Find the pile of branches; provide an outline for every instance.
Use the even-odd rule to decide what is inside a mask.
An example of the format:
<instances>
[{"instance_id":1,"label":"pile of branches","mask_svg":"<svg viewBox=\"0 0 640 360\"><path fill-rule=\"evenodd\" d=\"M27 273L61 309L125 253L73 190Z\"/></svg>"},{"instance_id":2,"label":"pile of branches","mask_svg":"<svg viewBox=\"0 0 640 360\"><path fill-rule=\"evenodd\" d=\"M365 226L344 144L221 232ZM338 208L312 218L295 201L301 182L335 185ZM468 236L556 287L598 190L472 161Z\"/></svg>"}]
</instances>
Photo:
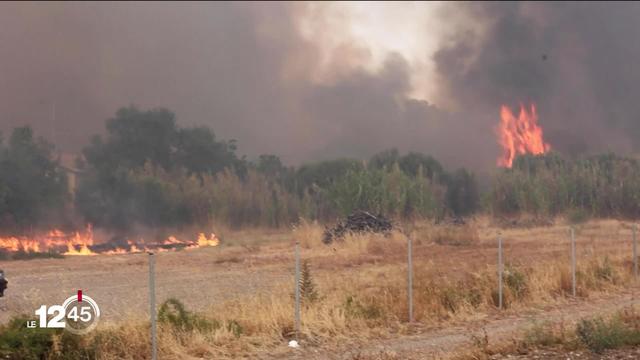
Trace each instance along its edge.
<instances>
[{"instance_id":1,"label":"pile of branches","mask_svg":"<svg viewBox=\"0 0 640 360\"><path fill-rule=\"evenodd\" d=\"M365 211L356 211L343 220L338 222L334 227L325 229L324 233L323 242L328 245L337 239L342 239L347 233L362 233L366 232L381 233L388 234L393 228L393 223L381 214L375 215Z\"/></svg>"}]
</instances>

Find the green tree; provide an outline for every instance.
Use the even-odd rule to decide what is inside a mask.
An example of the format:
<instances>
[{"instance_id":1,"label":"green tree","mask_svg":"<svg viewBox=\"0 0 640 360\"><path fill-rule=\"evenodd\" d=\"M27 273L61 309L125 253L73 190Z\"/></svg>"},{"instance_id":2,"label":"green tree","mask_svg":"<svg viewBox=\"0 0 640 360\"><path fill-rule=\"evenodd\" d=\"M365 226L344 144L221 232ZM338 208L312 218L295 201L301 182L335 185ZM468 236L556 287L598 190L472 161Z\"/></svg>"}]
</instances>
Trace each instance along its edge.
<instances>
[{"instance_id":1,"label":"green tree","mask_svg":"<svg viewBox=\"0 0 640 360\"><path fill-rule=\"evenodd\" d=\"M355 171L363 168L362 162L354 159L336 159L331 160L301 165L296 171L294 177L293 186L298 194L301 195L308 190L315 194L320 189L326 189L343 177L350 171Z\"/></svg>"},{"instance_id":2,"label":"green tree","mask_svg":"<svg viewBox=\"0 0 640 360\"><path fill-rule=\"evenodd\" d=\"M259 157L255 165L257 171L263 174L272 179L283 179L287 174L289 169L283 165L279 157L275 155L267 154L263 154L259 156Z\"/></svg>"},{"instance_id":3,"label":"green tree","mask_svg":"<svg viewBox=\"0 0 640 360\"><path fill-rule=\"evenodd\" d=\"M172 157L177 141L178 133L175 122L175 115L167 109L157 109L142 111L132 106L118 110L115 117L106 121L107 137L104 143L100 137L94 138L91 145L85 148L83 152L88 163L94 167L111 171L120 168L130 169L143 166L148 162L162 167L167 170L171 168L172 162Z\"/></svg>"},{"instance_id":4,"label":"green tree","mask_svg":"<svg viewBox=\"0 0 640 360\"><path fill-rule=\"evenodd\" d=\"M217 141L215 135L209 128L203 127L195 127L193 128L179 129L177 133L177 139L174 166L182 167L190 173L202 174L207 173L214 174L226 168L233 168L238 170L243 166L235 155L236 145L234 139L228 142L224 141Z\"/></svg>"},{"instance_id":5,"label":"green tree","mask_svg":"<svg viewBox=\"0 0 640 360\"><path fill-rule=\"evenodd\" d=\"M3 228L17 230L35 226L43 222L46 218L60 216L68 198L67 179L65 174L54 159L52 155L54 147L42 138L35 139L31 127L18 127L13 130L7 147L0 143L0 221Z\"/></svg>"},{"instance_id":6,"label":"green tree","mask_svg":"<svg viewBox=\"0 0 640 360\"><path fill-rule=\"evenodd\" d=\"M216 174L230 167L238 174L246 173L243 160L237 158L235 141L218 141L212 131L205 127L181 128L176 125L175 115L167 109L139 110L133 106L117 110L115 117L106 121L107 134L104 139L100 136L94 136L90 144L83 149L84 170L76 194L76 206L85 219L97 225L127 229L137 222L147 225L160 226L173 226L188 223L196 216L185 203L182 190L176 188L176 182L172 178L198 176L203 183L205 175Z\"/></svg>"},{"instance_id":7,"label":"green tree","mask_svg":"<svg viewBox=\"0 0 640 360\"><path fill-rule=\"evenodd\" d=\"M368 163L368 167L374 169L384 169L384 168L388 169L396 163L398 163L400 157L399 153L397 149L394 148L392 149L385 150L374 155L369 159Z\"/></svg>"},{"instance_id":8,"label":"green tree","mask_svg":"<svg viewBox=\"0 0 640 360\"><path fill-rule=\"evenodd\" d=\"M477 183L473 175L465 169L459 169L447 177L447 181L446 200L448 209L456 216L466 216L472 214L477 210L479 202L479 192L477 187Z\"/></svg>"},{"instance_id":9,"label":"green tree","mask_svg":"<svg viewBox=\"0 0 640 360\"><path fill-rule=\"evenodd\" d=\"M445 170L437 160L430 156L416 152L410 152L402 156L401 157L397 149L390 149L379 153L371 157L368 163L369 168L378 169L385 168L390 170L392 166L397 163L402 171L406 174L414 177L418 175L419 169L422 169L422 174L432 180L436 180L441 181Z\"/></svg>"}]
</instances>

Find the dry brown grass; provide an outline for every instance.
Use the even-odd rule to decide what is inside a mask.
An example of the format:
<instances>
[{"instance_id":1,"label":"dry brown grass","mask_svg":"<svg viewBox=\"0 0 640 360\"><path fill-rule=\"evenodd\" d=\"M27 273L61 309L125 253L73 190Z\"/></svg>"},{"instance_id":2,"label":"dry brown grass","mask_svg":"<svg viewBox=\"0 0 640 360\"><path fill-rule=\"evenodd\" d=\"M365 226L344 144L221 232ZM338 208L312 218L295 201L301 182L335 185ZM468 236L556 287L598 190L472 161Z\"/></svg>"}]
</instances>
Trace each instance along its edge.
<instances>
[{"instance_id":1,"label":"dry brown grass","mask_svg":"<svg viewBox=\"0 0 640 360\"><path fill-rule=\"evenodd\" d=\"M298 223L293 226L292 233L295 240L300 242L301 246L306 249L317 248L322 247L323 244L322 241L324 229L319 225L317 221L313 221L307 220L303 218Z\"/></svg>"},{"instance_id":2,"label":"dry brown grass","mask_svg":"<svg viewBox=\"0 0 640 360\"><path fill-rule=\"evenodd\" d=\"M516 355L523 359L540 359L544 358L563 359L583 358L588 359L608 359L637 358L637 351L633 351L640 343L640 315L637 305L627 307L605 315L601 314L578 318L568 321L548 321L532 323L522 329L517 336L512 338L508 341L491 341L487 339L476 341L471 348L463 350L451 357L456 360L509 359ZM613 349L620 349L621 351L608 354L604 352Z\"/></svg>"},{"instance_id":3,"label":"dry brown grass","mask_svg":"<svg viewBox=\"0 0 640 360\"><path fill-rule=\"evenodd\" d=\"M428 235L428 239L440 245L461 246L467 246L479 243L479 235L477 229L472 225L454 226L456 225L448 225L446 226L432 226L431 231Z\"/></svg>"},{"instance_id":4,"label":"dry brown grass","mask_svg":"<svg viewBox=\"0 0 640 360\"><path fill-rule=\"evenodd\" d=\"M496 314L496 291L495 238L499 232L505 238L505 314L541 305L566 302L571 293L567 228L563 225L531 229L511 228L506 230L492 227L486 219L480 219L466 226L438 226L431 224L414 224L410 233L414 240L414 305L416 321L426 327L439 327ZM323 229L319 224L302 220L295 226L287 244L293 239L301 242L303 258L309 260L321 299L303 307L301 341L304 346L333 345L356 339L369 340L414 331L406 324L407 316L406 261L407 239L403 232L393 232L388 236L372 234L351 234L327 247L321 242ZM282 283L271 290L212 305L199 315L224 325L212 330L178 330L165 326L160 327L161 358L228 358L278 351L293 335L292 275L291 282ZM617 221L600 221L581 225L578 229L578 297L588 297L595 293L615 291L631 281L629 250L630 229ZM142 359L148 352L148 325L141 321L99 330L94 335L101 359ZM248 253L259 252L270 266L291 266L293 258L281 254L283 245L270 245L260 242L261 246ZM248 252L234 249L228 241L227 262ZM240 333L224 324L238 324Z\"/></svg>"}]
</instances>

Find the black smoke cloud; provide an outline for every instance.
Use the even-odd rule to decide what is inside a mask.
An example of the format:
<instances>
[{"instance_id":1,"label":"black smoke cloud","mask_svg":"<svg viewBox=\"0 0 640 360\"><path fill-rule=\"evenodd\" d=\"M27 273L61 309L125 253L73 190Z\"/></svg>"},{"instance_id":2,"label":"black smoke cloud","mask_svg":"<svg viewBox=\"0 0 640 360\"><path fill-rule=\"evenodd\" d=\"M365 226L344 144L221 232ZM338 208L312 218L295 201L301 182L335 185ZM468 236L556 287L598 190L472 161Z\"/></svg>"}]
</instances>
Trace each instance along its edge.
<instances>
[{"instance_id":1,"label":"black smoke cloud","mask_svg":"<svg viewBox=\"0 0 640 360\"><path fill-rule=\"evenodd\" d=\"M540 116L547 138L556 149L573 154L604 151L636 152L640 147L640 101L640 71L637 67L640 55L640 4L603 2L519 3L472 3L448 5L452 23L470 21L481 26L481 31L459 32L445 41L443 46L434 56L441 82L442 93L456 102L458 107L483 112L495 109L501 104L508 104L515 108L520 102L538 104Z\"/></svg>"},{"instance_id":2,"label":"black smoke cloud","mask_svg":"<svg viewBox=\"0 0 640 360\"><path fill-rule=\"evenodd\" d=\"M491 130L486 131L486 136L462 143L453 139L461 139L470 128L461 116L447 113L426 102L409 99L411 68L400 55L391 54L380 69L372 72L355 65L368 51L356 43L345 42L332 57L332 76L319 82L311 75L319 66L321 48L314 40L300 37L296 22L301 12L311 11L305 4L215 3L2 3L0 7L0 126L5 132L16 125L29 124L67 152L78 152L90 135L103 131L103 123L118 107L133 104L142 107L164 106L176 112L181 125L208 125L221 137L238 139L240 151L252 156L262 153L275 153L290 163L344 156L367 157L386 148L423 151L460 165L477 164L477 154L482 153L487 164L496 152ZM333 23L332 31L342 31Z\"/></svg>"},{"instance_id":3,"label":"black smoke cloud","mask_svg":"<svg viewBox=\"0 0 640 360\"><path fill-rule=\"evenodd\" d=\"M638 58L638 4L443 4L443 13L449 16L452 36L442 39L442 47L434 56L438 76L439 104L456 104L449 108L410 98L412 67L400 54L389 54L382 66L374 71L357 65L368 50L356 41L345 42L332 57L330 76L319 82L313 75L320 66L322 47L312 38L301 37L297 22L302 13L314 10L304 4L276 3L0 3L0 129L6 130L27 123L67 152L77 152L92 134L103 131L103 123L119 106L166 107L176 112L180 125L209 125L219 137L238 139L240 151L251 156L273 152L289 163L345 156L365 157L389 147L427 152L451 165L471 166L476 169L491 169L499 152L493 131L501 103L538 102L541 121L554 148L570 151L591 151L609 148L630 152L638 142L635 93L639 72L633 68ZM472 30L462 30L469 21L479 25ZM343 31L334 22L326 31Z\"/></svg>"}]
</instances>

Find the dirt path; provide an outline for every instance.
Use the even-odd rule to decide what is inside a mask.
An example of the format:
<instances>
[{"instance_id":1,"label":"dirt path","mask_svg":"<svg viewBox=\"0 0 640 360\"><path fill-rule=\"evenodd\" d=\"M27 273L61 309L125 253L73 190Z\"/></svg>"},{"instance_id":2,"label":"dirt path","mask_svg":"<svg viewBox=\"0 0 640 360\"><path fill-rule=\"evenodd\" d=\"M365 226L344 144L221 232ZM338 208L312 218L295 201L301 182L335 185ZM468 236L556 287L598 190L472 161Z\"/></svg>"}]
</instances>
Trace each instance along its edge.
<instances>
[{"instance_id":1,"label":"dirt path","mask_svg":"<svg viewBox=\"0 0 640 360\"><path fill-rule=\"evenodd\" d=\"M34 311L43 304L52 305L61 303L80 289L98 303L101 309L103 321L121 321L128 318L148 318L148 254L130 254L126 255L70 257L63 259L44 259L0 262L0 268L5 270L10 286L0 300L0 324L18 314L34 315ZM263 266L257 269L246 263L236 261L224 262L217 248L210 248L157 254L156 271L156 292L159 303L172 296L184 302L189 309L200 311L213 304L255 294L260 291L278 291L277 284L292 277L288 268L273 266Z\"/></svg>"},{"instance_id":2,"label":"dirt path","mask_svg":"<svg viewBox=\"0 0 640 360\"><path fill-rule=\"evenodd\" d=\"M368 343L354 343L339 349L316 349L312 348L284 351L274 354L274 358L305 359L383 360L408 359L445 359L461 351L472 349L475 341L484 341L485 337L491 345L520 337L525 329L535 323L546 322L564 323L570 326L582 318L609 314L635 304L640 304L640 300L632 289L620 294L604 296L594 299L571 301L565 304L549 308L505 315L493 314L482 320L470 322L460 325L438 330L426 330L417 335L405 336Z\"/></svg>"}]
</instances>

